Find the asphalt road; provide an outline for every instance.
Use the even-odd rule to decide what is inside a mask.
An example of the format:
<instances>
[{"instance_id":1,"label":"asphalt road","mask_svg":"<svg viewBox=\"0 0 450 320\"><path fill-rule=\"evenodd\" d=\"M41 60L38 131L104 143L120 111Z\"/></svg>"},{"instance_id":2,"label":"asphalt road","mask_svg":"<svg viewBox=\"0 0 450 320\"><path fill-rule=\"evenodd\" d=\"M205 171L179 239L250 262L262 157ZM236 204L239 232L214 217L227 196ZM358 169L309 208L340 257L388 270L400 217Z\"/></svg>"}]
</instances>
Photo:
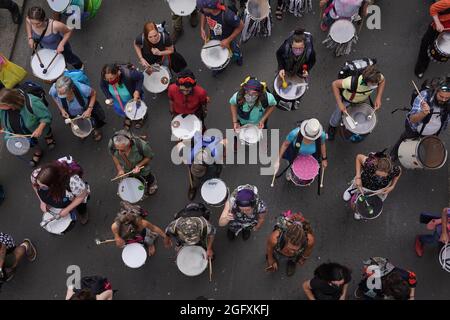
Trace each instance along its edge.
<instances>
[{"instance_id":1,"label":"asphalt road","mask_svg":"<svg viewBox=\"0 0 450 320\"><path fill-rule=\"evenodd\" d=\"M95 246L94 237L110 238L110 227L118 208L117 184L108 182L116 173L107 151L107 137L120 128L121 120L110 110L107 115L108 124L104 129L105 139L99 144L90 139L82 142L73 136L53 107L54 119L53 127L57 141L56 150L45 153L44 162L69 154L81 163L92 189L89 224L84 227L77 225L74 230L61 237L52 236L39 227L41 216L38 202L29 183L30 168L7 152L3 144L0 153L1 163L0 180L7 190L7 198L0 211L0 231L12 234L17 241L29 236L36 244L40 255L34 264L24 263L13 280L3 287L0 299L63 299L65 294L66 270L69 265L79 265L83 275L105 274L119 291L116 299L192 299L201 295L217 299L306 299L300 286L320 263L330 260L344 264L353 269L352 293L359 279L362 260L372 256L386 256L396 265L415 271L418 277L417 299L449 299L450 275L440 268L437 258L438 248L430 248L421 259L414 252L414 236L427 230L417 221L420 211L439 211L448 204L447 166L435 171L405 171L396 188L385 203L383 214L376 220L367 222L355 221L340 197L354 173L355 154L380 150L393 144L403 129L404 113L390 114L393 108L407 106L412 88L413 70L420 40L429 22L428 7L430 0L378 1L381 8L381 30L363 30L351 56L336 58L320 44L326 36L319 30L318 5L314 3L315 12L303 18L286 15L282 22L274 21L273 34L269 39L253 39L243 45L244 63L242 67L231 65L216 80L200 61L201 40L198 29L192 29L185 18L185 34L177 44L177 50L184 55L202 86L206 88L212 100L206 125L223 130L231 126L228 101L246 75L252 74L269 82L273 81L276 68L275 51L291 30L300 24L314 35L318 61L311 74L310 88L303 99L301 109L291 114L277 110L270 119L270 128L281 128L281 136L287 134L297 119L317 117L325 126L334 107L330 84L345 60L368 56L378 58L379 66L388 81L377 128L363 143L353 144L338 139L328 144L329 168L326 173L324 195L317 196L315 187L299 189L279 178L274 189L270 188L270 177L259 175L260 165L227 165L221 175L231 189L246 182L257 185L269 208L269 216L263 228L245 243L241 240L230 243L226 237L226 228L219 228L214 246L216 254L213 282L209 284L207 272L198 277L190 278L181 274L174 263L174 250L167 250L159 243L156 256L150 259L142 269L130 270L122 263L120 250L113 245ZM135 36L141 32L144 22L151 20L170 22L170 10L162 0L104 1L98 16L75 33L71 42L75 52L82 58L95 89L99 90L100 69L104 63L117 61L137 63L132 43ZM170 163L170 136L168 102L165 94L155 95L146 93L145 101L150 107L150 117L141 132L148 135L156 156L152 165L160 186L157 194L145 200L142 205L150 211L149 220L163 228L170 222L173 214L187 203L187 177L185 167ZM283 267L277 274L265 274L264 256L266 239L273 227L275 218L285 209L301 210L312 223L316 238L316 245L311 258L292 278L286 278ZM27 47L25 29L23 24L12 59L29 69L30 51ZM438 76L448 69L448 65L431 64L426 76ZM27 7L38 4L46 5L44 0L28 0ZM214 209L213 221L217 222L220 210ZM100 92L100 101L105 100Z\"/></svg>"}]
</instances>

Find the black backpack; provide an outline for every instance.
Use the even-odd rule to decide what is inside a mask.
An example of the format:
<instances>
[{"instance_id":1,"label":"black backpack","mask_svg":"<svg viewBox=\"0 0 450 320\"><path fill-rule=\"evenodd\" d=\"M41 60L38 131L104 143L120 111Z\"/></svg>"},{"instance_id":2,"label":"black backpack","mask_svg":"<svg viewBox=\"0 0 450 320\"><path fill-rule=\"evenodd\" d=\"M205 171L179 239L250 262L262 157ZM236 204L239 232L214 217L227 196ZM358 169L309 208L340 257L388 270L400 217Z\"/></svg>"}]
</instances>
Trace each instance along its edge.
<instances>
[{"instance_id":1,"label":"black backpack","mask_svg":"<svg viewBox=\"0 0 450 320\"><path fill-rule=\"evenodd\" d=\"M86 276L81 279L81 289L89 289L93 295L97 295L102 293L107 290L111 290L112 288L107 278L100 276ZM76 289L75 292L77 291Z\"/></svg>"},{"instance_id":2,"label":"black backpack","mask_svg":"<svg viewBox=\"0 0 450 320\"><path fill-rule=\"evenodd\" d=\"M30 94L40 99L46 107L50 106L46 98L46 93L42 87L38 84L35 83L31 81L25 81L19 85L17 89L23 94ZM26 106L28 110L31 114L34 114L31 105L29 98L25 97Z\"/></svg>"},{"instance_id":3,"label":"black backpack","mask_svg":"<svg viewBox=\"0 0 450 320\"><path fill-rule=\"evenodd\" d=\"M205 205L201 203L197 203L193 202L194 203L190 203L187 205L181 210L175 214L174 218L177 219L181 217L203 217L208 221L209 221L210 215L210 211Z\"/></svg>"}]
</instances>

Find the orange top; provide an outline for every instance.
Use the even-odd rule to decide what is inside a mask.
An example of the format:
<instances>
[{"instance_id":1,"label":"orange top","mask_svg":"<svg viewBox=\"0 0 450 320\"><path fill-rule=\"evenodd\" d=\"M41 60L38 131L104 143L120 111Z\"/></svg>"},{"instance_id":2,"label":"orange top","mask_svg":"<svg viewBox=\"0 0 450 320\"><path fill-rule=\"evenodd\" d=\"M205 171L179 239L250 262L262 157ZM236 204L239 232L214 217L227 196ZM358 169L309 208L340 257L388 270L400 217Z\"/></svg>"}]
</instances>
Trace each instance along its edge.
<instances>
[{"instance_id":1,"label":"orange top","mask_svg":"<svg viewBox=\"0 0 450 320\"><path fill-rule=\"evenodd\" d=\"M446 28L450 28L450 0L440 0L430 6L430 15L433 16L438 15L439 19L444 26ZM434 28L435 24L433 21L433 26Z\"/></svg>"}]
</instances>

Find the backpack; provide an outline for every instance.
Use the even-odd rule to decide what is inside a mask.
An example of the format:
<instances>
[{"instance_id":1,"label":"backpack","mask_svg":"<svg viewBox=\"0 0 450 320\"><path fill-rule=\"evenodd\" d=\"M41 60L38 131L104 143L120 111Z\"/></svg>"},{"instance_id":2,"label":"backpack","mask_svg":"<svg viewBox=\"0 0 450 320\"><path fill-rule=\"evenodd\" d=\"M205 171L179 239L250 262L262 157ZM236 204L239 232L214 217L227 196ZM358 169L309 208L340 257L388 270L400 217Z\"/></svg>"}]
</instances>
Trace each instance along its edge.
<instances>
[{"instance_id":1,"label":"backpack","mask_svg":"<svg viewBox=\"0 0 450 320\"><path fill-rule=\"evenodd\" d=\"M63 157L57 160L59 162L66 165L70 170L71 171L71 175L78 175L81 179L82 177L84 172L81 166L74 160L73 160L72 156L66 156L68 157Z\"/></svg>"},{"instance_id":2,"label":"backpack","mask_svg":"<svg viewBox=\"0 0 450 320\"><path fill-rule=\"evenodd\" d=\"M203 217L208 221L209 221L210 215L210 211L205 205L201 203L196 203L194 202L187 205L181 210L177 212L174 216L175 220L176 219L183 217Z\"/></svg>"},{"instance_id":3,"label":"backpack","mask_svg":"<svg viewBox=\"0 0 450 320\"><path fill-rule=\"evenodd\" d=\"M75 83L81 83L91 87L90 81L87 76L84 72L83 70L74 69L72 70L66 70L63 74L63 75L68 77Z\"/></svg>"},{"instance_id":4,"label":"backpack","mask_svg":"<svg viewBox=\"0 0 450 320\"><path fill-rule=\"evenodd\" d=\"M118 217L123 214L126 213L131 213L137 216L144 218L148 216L149 212L141 207L142 206L132 204L126 201L121 201L120 204L120 211L118 215Z\"/></svg>"},{"instance_id":5,"label":"backpack","mask_svg":"<svg viewBox=\"0 0 450 320\"><path fill-rule=\"evenodd\" d=\"M45 106L48 108L49 104L46 98L46 93L44 89L38 84L34 82L30 81L25 81L18 86L19 91L23 94L30 94L40 99ZM25 97L25 101L27 110L32 114L34 115L34 113L31 106L31 102L28 97Z\"/></svg>"},{"instance_id":6,"label":"backpack","mask_svg":"<svg viewBox=\"0 0 450 320\"><path fill-rule=\"evenodd\" d=\"M284 212L283 211L277 219L276 224L273 230L277 230L286 231L289 225L292 224L301 224L303 227L303 221L304 223L305 219L301 213L294 213L290 210Z\"/></svg>"},{"instance_id":7,"label":"backpack","mask_svg":"<svg viewBox=\"0 0 450 320\"><path fill-rule=\"evenodd\" d=\"M350 92L355 93L366 93L364 92L357 92L358 82L359 77L360 77L366 68L377 63L377 60L374 58L362 58L364 59L359 59L351 61L346 61L341 69L338 74L338 79L343 79L347 78L351 76L351 85Z\"/></svg>"},{"instance_id":8,"label":"backpack","mask_svg":"<svg viewBox=\"0 0 450 320\"><path fill-rule=\"evenodd\" d=\"M107 278L100 276L86 276L81 279L81 289L88 289L90 290L92 294L97 295L102 293L107 290L112 290L112 288L111 284L108 280Z\"/></svg>"}]
</instances>

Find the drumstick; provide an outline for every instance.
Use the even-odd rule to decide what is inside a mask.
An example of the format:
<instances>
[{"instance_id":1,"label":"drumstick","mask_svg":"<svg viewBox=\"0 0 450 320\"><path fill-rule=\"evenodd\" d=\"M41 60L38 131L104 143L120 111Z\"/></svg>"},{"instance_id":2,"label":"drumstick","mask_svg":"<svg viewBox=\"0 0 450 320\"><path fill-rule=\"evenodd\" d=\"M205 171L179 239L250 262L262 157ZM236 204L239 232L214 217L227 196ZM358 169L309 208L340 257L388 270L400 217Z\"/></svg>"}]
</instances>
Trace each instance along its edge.
<instances>
[{"instance_id":1,"label":"drumstick","mask_svg":"<svg viewBox=\"0 0 450 320\"><path fill-rule=\"evenodd\" d=\"M322 170L321 179L320 188L323 188L323 183L324 177L325 167L322 166Z\"/></svg>"},{"instance_id":2,"label":"drumstick","mask_svg":"<svg viewBox=\"0 0 450 320\"><path fill-rule=\"evenodd\" d=\"M190 168L191 167L187 166L188 170L188 174L189 178L190 188L193 189L193 182L191 174Z\"/></svg>"},{"instance_id":3,"label":"drumstick","mask_svg":"<svg viewBox=\"0 0 450 320\"><path fill-rule=\"evenodd\" d=\"M202 47L202 51L204 49L207 49L215 47L221 46L220 42L219 44L217 44L205 47Z\"/></svg>"},{"instance_id":4,"label":"drumstick","mask_svg":"<svg viewBox=\"0 0 450 320\"><path fill-rule=\"evenodd\" d=\"M112 182L116 180L129 175L133 173L133 170L129 171L129 172L116 177L112 179L111 178L111 182ZM146 166L140 166L139 169L142 169Z\"/></svg>"},{"instance_id":5,"label":"drumstick","mask_svg":"<svg viewBox=\"0 0 450 320\"><path fill-rule=\"evenodd\" d=\"M350 129L354 129L358 124L348 113L349 112L345 112L346 117L347 116L350 121L349 122L349 126L352 128Z\"/></svg>"},{"instance_id":6,"label":"drumstick","mask_svg":"<svg viewBox=\"0 0 450 320\"><path fill-rule=\"evenodd\" d=\"M274 187L275 178L276 178L277 171L275 171L272 179L271 186L272 187Z\"/></svg>"},{"instance_id":7,"label":"drumstick","mask_svg":"<svg viewBox=\"0 0 450 320\"><path fill-rule=\"evenodd\" d=\"M95 241L96 245L100 245L102 244L115 242L115 239L109 239L101 241L102 240L97 239L93 240Z\"/></svg>"},{"instance_id":8,"label":"drumstick","mask_svg":"<svg viewBox=\"0 0 450 320\"><path fill-rule=\"evenodd\" d=\"M41 59L37 49L37 44L35 41L34 44L33 53L36 54L37 57L40 64L40 67L43 68L44 68L44 65Z\"/></svg>"},{"instance_id":9,"label":"drumstick","mask_svg":"<svg viewBox=\"0 0 450 320\"><path fill-rule=\"evenodd\" d=\"M17 134L7 131L1 130L0 133L3 133L12 135L14 137L32 137L32 134L23 135L21 134Z\"/></svg>"},{"instance_id":10,"label":"drumstick","mask_svg":"<svg viewBox=\"0 0 450 320\"><path fill-rule=\"evenodd\" d=\"M417 86L413 80L412 79L412 83L415 88L416 91L418 95L421 99L421 102L425 101L424 100L424 99L421 94Z\"/></svg>"},{"instance_id":11,"label":"drumstick","mask_svg":"<svg viewBox=\"0 0 450 320\"><path fill-rule=\"evenodd\" d=\"M56 58L59 54L57 51L54 56L50 62L47 66L43 71L43 74L46 74L48 70L48 69L53 63Z\"/></svg>"},{"instance_id":12,"label":"drumstick","mask_svg":"<svg viewBox=\"0 0 450 320\"><path fill-rule=\"evenodd\" d=\"M209 259L209 281L212 282L212 260L210 256Z\"/></svg>"},{"instance_id":13,"label":"drumstick","mask_svg":"<svg viewBox=\"0 0 450 320\"><path fill-rule=\"evenodd\" d=\"M373 214L373 209L367 201L367 199L362 188L363 187L359 188L360 191L362 195L365 202L366 207L368 210L369 214Z\"/></svg>"}]
</instances>

